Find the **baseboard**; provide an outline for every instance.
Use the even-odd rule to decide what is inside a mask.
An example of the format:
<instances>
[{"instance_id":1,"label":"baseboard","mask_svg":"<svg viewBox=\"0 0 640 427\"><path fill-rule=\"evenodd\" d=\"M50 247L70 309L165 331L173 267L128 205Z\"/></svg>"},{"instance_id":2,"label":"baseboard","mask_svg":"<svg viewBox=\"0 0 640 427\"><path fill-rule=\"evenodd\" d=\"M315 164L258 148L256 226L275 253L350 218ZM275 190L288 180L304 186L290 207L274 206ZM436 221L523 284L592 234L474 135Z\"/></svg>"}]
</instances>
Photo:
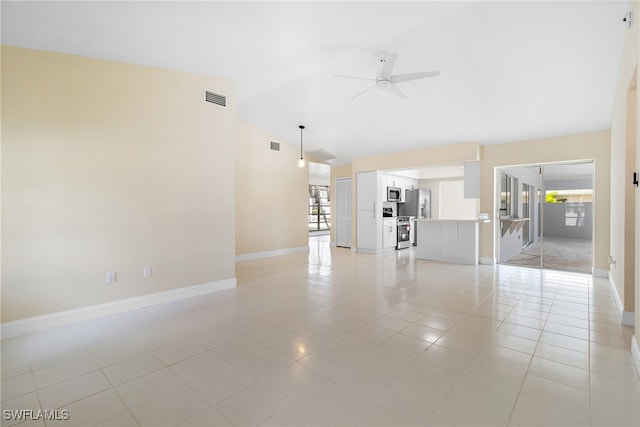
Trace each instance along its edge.
<instances>
[{"instance_id":1,"label":"baseboard","mask_svg":"<svg viewBox=\"0 0 640 427\"><path fill-rule=\"evenodd\" d=\"M614 301L616 305L619 315L622 316L623 311L624 313L624 308L621 300L618 294L617 288L616 288L613 276L609 276L609 280L608 280L612 294L614 295Z\"/></svg>"},{"instance_id":2,"label":"baseboard","mask_svg":"<svg viewBox=\"0 0 640 427\"><path fill-rule=\"evenodd\" d=\"M635 325L635 313L633 312L627 311L623 311L621 316L622 318L622 324L625 326L629 326L634 327Z\"/></svg>"},{"instance_id":3,"label":"baseboard","mask_svg":"<svg viewBox=\"0 0 640 427\"><path fill-rule=\"evenodd\" d=\"M291 254L310 251L308 246L304 246L302 247L298 247L281 249L269 251L258 252L250 253L246 254L236 255L235 260L237 262L271 257Z\"/></svg>"},{"instance_id":4,"label":"baseboard","mask_svg":"<svg viewBox=\"0 0 640 427\"><path fill-rule=\"evenodd\" d=\"M636 338L636 334L632 337L631 344L631 350L637 374L640 376L640 348L638 342Z\"/></svg>"},{"instance_id":5,"label":"baseboard","mask_svg":"<svg viewBox=\"0 0 640 427\"><path fill-rule=\"evenodd\" d=\"M479 263L485 265L495 265L496 263L496 262L495 258L490 258L480 257L479 259Z\"/></svg>"},{"instance_id":6,"label":"baseboard","mask_svg":"<svg viewBox=\"0 0 640 427\"><path fill-rule=\"evenodd\" d=\"M604 269L600 269L594 268L593 271L593 276L598 277L604 278L608 278L609 276L609 270Z\"/></svg>"},{"instance_id":7,"label":"baseboard","mask_svg":"<svg viewBox=\"0 0 640 427\"><path fill-rule=\"evenodd\" d=\"M360 248L356 248L356 252L361 253L371 254L375 254L379 253L379 250L368 249Z\"/></svg>"},{"instance_id":8,"label":"baseboard","mask_svg":"<svg viewBox=\"0 0 640 427\"><path fill-rule=\"evenodd\" d=\"M613 295L614 295L614 299L618 312L621 317L621 323L626 326L635 326L635 312L625 311L621 300L614 282L613 276L609 276L609 281L610 289Z\"/></svg>"},{"instance_id":9,"label":"baseboard","mask_svg":"<svg viewBox=\"0 0 640 427\"><path fill-rule=\"evenodd\" d=\"M3 339L22 335L77 322L110 315L132 310L170 302L186 298L228 289L236 288L236 278L231 278L218 281L196 285L130 298L53 313L9 322L2 323L0 333Z\"/></svg>"}]
</instances>

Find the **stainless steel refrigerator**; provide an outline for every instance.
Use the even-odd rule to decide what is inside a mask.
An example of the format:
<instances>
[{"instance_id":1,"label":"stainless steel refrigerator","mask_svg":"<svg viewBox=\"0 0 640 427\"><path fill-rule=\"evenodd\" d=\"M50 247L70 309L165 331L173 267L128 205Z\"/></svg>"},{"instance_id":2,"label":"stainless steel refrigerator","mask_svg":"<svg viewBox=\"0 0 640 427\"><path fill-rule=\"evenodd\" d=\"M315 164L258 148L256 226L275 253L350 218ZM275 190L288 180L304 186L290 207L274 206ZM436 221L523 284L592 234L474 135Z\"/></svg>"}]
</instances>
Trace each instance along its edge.
<instances>
[{"instance_id":1,"label":"stainless steel refrigerator","mask_svg":"<svg viewBox=\"0 0 640 427\"><path fill-rule=\"evenodd\" d=\"M405 190L405 203L398 203L398 216L404 216L415 217L416 219L431 218L431 193L429 189L422 189L409 190ZM414 245L416 245L418 237L417 234L417 227L413 226L414 240Z\"/></svg>"}]
</instances>

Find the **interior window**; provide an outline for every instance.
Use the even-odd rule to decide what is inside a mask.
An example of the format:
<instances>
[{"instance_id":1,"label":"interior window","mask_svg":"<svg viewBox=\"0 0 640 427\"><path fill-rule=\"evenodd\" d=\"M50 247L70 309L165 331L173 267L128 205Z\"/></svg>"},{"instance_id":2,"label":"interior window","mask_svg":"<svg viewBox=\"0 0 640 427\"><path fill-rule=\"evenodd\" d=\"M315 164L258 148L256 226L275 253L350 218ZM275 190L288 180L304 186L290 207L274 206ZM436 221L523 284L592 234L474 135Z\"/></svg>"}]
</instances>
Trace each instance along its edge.
<instances>
[{"instance_id":1,"label":"interior window","mask_svg":"<svg viewBox=\"0 0 640 427\"><path fill-rule=\"evenodd\" d=\"M500 217L508 217L512 216L512 185L513 177L505 173L501 173L501 182L500 213Z\"/></svg>"}]
</instances>

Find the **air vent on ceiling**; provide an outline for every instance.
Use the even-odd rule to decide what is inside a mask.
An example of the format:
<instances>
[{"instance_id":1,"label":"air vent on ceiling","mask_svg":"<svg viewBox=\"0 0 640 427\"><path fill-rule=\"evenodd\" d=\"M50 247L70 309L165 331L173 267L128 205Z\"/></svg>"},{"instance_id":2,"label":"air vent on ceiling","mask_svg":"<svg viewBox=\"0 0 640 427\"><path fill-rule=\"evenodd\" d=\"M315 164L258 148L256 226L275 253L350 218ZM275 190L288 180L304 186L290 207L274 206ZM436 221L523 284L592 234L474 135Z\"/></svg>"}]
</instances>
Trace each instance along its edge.
<instances>
[{"instance_id":1,"label":"air vent on ceiling","mask_svg":"<svg viewBox=\"0 0 640 427\"><path fill-rule=\"evenodd\" d=\"M322 149L318 149L318 150L307 152L310 156L318 161L326 161L336 159L336 157Z\"/></svg>"},{"instance_id":2,"label":"air vent on ceiling","mask_svg":"<svg viewBox=\"0 0 640 427\"><path fill-rule=\"evenodd\" d=\"M218 105L224 107L226 107L226 96L209 91L205 91L205 102L206 102Z\"/></svg>"},{"instance_id":3,"label":"air vent on ceiling","mask_svg":"<svg viewBox=\"0 0 640 427\"><path fill-rule=\"evenodd\" d=\"M271 141L270 144L270 149L276 151L280 151L280 143Z\"/></svg>"}]
</instances>

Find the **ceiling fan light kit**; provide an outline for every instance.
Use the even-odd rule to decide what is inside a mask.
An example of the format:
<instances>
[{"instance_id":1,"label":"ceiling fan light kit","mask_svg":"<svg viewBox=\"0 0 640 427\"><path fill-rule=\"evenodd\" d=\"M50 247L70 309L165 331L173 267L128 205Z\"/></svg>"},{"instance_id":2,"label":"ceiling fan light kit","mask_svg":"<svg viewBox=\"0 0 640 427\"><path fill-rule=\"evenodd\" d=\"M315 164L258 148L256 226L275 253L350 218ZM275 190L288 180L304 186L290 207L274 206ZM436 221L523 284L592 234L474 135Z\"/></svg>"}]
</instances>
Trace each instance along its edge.
<instances>
[{"instance_id":1,"label":"ceiling fan light kit","mask_svg":"<svg viewBox=\"0 0 640 427\"><path fill-rule=\"evenodd\" d=\"M334 75L334 77L356 79L374 81L375 84L358 93L351 98L353 100L359 97L373 88L376 87L383 90L387 90L400 99L406 98L406 94L395 84L441 75L439 71L430 71L393 75L392 72L397 59L397 53L380 52L377 56L377 60L381 64L381 68L380 72L376 78L372 78L359 76L344 75L340 74Z\"/></svg>"}]
</instances>

